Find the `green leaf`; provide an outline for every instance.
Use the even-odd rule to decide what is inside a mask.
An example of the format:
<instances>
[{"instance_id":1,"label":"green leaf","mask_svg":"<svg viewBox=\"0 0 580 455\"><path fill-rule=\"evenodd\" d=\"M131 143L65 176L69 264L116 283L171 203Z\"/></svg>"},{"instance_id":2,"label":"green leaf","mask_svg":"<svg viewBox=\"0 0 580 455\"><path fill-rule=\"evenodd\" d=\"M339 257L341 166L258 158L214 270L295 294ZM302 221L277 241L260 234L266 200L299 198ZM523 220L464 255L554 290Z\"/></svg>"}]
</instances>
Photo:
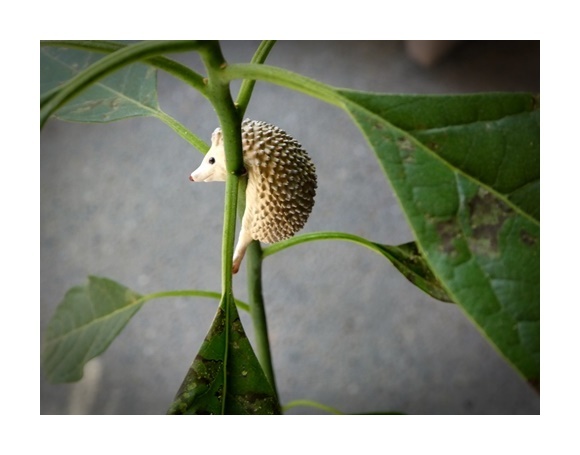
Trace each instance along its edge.
<instances>
[{"instance_id":1,"label":"green leaf","mask_svg":"<svg viewBox=\"0 0 580 455\"><path fill-rule=\"evenodd\" d=\"M106 122L138 116L153 116L164 122L184 139L203 153L209 149L208 144L189 130L182 124L161 110L158 105L156 87L156 68L161 68L188 82L203 94L201 78L198 74L179 64L163 57L154 57L147 60L151 66L135 63L124 66L119 66L136 55L126 54L130 51L139 55L143 48L135 49L138 45L131 46L127 49L114 42L91 42L65 41L51 44L66 46L79 47L80 49L53 47L47 42L41 49L41 128L52 113L56 110L55 117L63 120L85 122ZM116 54L124 52L124 60L111 62L110 55L104 59L99 53L89 52L82 48L88 48L98 52L108 51ZM100 79L108 71L113 73ZM58 102L54 102L57 97L63 98ZM77 80L80 74L82 81Z\"/></svg>"},{"instance_id":2,"label":"green leaf","mask_svg":"<svg viewBox=\"0 0 580 455\"><path fill-rule=\"evenodd\" d=\"M388 260L410 281L425 292L438 300L449 302L453 301L430 268L427 262L414 242L407 243L397 246L385 245L370 241L362 237L347 233L339 232L317 232L298 235L287 240L275 243L264 248L263 258L297 244L318 240L340 240L352 242L366 247L379 254Z\"/></svg>"},{"instance_id":3,"label":"green leaf","mask_svg":"<svg viewBox=\"0 0 580 455\"><path fill-rule=\"evenodd\" d=\"M539 214L539 171L536 178L534 169L539 161L539 114L534 96L523 94L427 97L375 95L341 91L348 100L346 106L375 152L404 210L420 248L431 268L447 291L506 358L533 384L539 384L540 370L539 338L540 316L539 284L540 230L535 214ZM461 161L456 153L460 143L470 147ZM514 145L507 136L517 135L520 128L523 132ZM449 146L453 153L440 153ZM519 160L522 171L513 164ZM514 191L523 196L513 198ZM439 114L435 108L437 101L440 107ZM476 158L472 163L470 154L475 154ZM487 152L480 154L480 145Z\"/></svg>"},{"instance_id":4,"label":"green leaf","mask_svg":"<svg viewBox=\"0 0 580 455\"><path fill-rule=\"evenodd\" d=\"M378 250L385 251L381 253L386 256L392 263L408 280L428 294L436 299L447 302L454 302L448 294L429 266L424 257L418 249L415 241L397 246L375 244Z\"/></svg>"},{"instance_id":5,"label":"green leaf","mask_svg":"<svg viewBox=\"0 0 580 455\"><path fill-rule=\"evenodd\" d=\"M94 277L89 277L88 285L71 288L57 309L47 328L42 354L42 364L48 380L54 383L77 381L82 378L84 365L91 359L102 353L109 345L143 304L143 299L137 294L125 287L109 279Z\"/></svg>"},{"instance_id":6,"label":"green leaf","mask_svg":"<svg viewBox=\"0 0 580 455\"><path fill-rule=\"evenodd\" d=\"M167 414L281 414L280 406L271 386L262 370L245 333L232 298L226 296L219 308L211 327Z\"/></svg>"},{"instance_id":7,"label":"green leaf","mask_svg":"<svg viewBox=\"0 0 580 455\"><path fill-rule=\"evenodd\" d=\"M97 82L58 110L55 116L63 120L83 122L108 122L138 116L159 116L159 110L156 87L157 73L156 68L142 64L131 64ZM72 49L68 49L56 47L41 47L41 80L40 89L42 98L64 84L73 77L103 57L101 54Z\"/></svg>"},{"instance_id":8,"label":"green leaf","mask_svg":"<svg viewBox=\"0 0 580 455\"><path fill-rule=\"evenodd\" d=\"M539 221L540 169L539 98L525 93L495 93L454 96L428 95L390 95L341 90L340 93L361 107L387 120L394 126L409 133L452 166L508 199L512 205Z\"/></svg>"}]
</instances>

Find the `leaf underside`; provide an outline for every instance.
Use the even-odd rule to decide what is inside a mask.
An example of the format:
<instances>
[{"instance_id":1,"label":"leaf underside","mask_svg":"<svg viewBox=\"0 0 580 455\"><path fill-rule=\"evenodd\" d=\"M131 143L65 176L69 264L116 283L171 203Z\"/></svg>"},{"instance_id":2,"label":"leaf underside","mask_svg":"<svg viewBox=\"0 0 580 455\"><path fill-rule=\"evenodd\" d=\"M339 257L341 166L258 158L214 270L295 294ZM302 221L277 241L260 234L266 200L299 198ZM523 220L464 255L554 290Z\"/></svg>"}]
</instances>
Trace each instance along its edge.
<instances>
[{"instance_id":1,"label":"leaf underside","mask_svg":"<svg viewBox=\"0 0 580 455\"><path fill-rule=\"evenodd\" d=\"M58 110L54 116L63 120L81 122L108 122L138 116L155 116L159 110L157 95L157 73L155 67L139 63L129 65L93 84ZM41 96L60 86L104 56L101 54L72 49L53 47L41 47L41 70Z\"/></svg>"},{"instance_id":2,"label":"leaf underside","mask_svg":"<svg viewBox=\"0 0 580 455\"><path fill-rule=\"evenodd\" d=\"M421 251L442 285L505 357L533 384L539 384L540 367L539 338L540 327L539 272L540 242L539 215L539 110L536 97L528 94L490 94L443 97L431 96L378 95L360 92L340 91L349 101L345 105L376 154L403 208Z\"/></svg>"}]
</instances>

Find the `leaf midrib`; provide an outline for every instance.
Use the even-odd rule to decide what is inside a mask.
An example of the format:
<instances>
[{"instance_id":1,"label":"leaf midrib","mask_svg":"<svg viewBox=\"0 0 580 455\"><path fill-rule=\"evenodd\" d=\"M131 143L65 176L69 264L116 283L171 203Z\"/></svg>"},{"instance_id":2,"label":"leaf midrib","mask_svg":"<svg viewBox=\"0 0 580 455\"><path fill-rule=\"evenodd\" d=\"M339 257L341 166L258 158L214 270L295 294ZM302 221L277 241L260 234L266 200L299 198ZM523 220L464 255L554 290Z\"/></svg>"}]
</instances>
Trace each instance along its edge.
<instances>
[{"instance_id":1,"label":"leaf midrib","mask_svg":"<svg viewBox=\"0 0 580 455\"><path fill-rule=\"evenodd\" d=\"M52 338L46 339L46 347L57 342L60 342L73 335L83 331L88 330L91 326L104 323L109 319L128 310L133 310L136 306L141 305L148 300L148 296L142 296L126 305L111 312L101 316L92 319L87 323L82 324L75 327L71 330ZM94 312L94 305L93 299L90 299L90 306L92 311Z\"/></svg>"}]
</instances>

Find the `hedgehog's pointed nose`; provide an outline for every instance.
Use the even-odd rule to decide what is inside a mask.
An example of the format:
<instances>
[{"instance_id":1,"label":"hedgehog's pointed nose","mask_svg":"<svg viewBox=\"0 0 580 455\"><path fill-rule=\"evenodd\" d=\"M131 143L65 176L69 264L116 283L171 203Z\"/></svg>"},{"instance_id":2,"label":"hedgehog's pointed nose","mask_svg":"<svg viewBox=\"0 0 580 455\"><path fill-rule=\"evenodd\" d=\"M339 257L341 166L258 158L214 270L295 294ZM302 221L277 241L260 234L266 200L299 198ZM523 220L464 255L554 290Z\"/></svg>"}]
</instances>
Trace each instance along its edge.
<instances>
[{"instance_id":1,"label":"hedgehog's pointed nose","mask_svg":"<svg viewBox=\"0 0 580 455\"><path fill-rule=\"evenodd\" d=\"M192 175L190 175L189 178L190 181L194 182L195 181Z\"/></svg>"}]
</instances>

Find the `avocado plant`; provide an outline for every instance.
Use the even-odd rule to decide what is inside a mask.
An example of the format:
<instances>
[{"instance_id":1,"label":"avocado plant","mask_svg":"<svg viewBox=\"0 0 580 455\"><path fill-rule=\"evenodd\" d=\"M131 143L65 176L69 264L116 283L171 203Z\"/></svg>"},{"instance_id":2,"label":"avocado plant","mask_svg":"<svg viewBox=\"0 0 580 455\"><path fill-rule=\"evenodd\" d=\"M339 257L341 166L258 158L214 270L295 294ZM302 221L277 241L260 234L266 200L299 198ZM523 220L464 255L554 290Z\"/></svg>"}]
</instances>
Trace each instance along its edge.
<instances>
[{"instance_id":1,"label":"avocado plant","mask_svg":"<svg viewBox=\"0 0 580 455\"><path fill-rule=\"evenodd\" d=\"M413 95L372 93L338 88L265 63L275 41L262 41L250 63L228 64L217 41L147 41L128 44L109 41L45 41L41 43L41 130L50 117L79 122L113 121L136 116L158 117L204 156L210 148L205 140L159 109L156 87L156 71L164 71L200 92L214 106L219 133L221 180L225 180L224 220L222 242L221 290L170 290L143 295L106 277L89 276L88 282L68 290L44 333L41 356L43 373L53 384L80 380L87 361L103 353L141 307L150 300L176 296L213 298L219 303L213 321L172 403L168 403L168 414L280 414L297 403L280 403L270 349L262 284L262 265L265 258L302 243L324 240L340 240L362 245L394 265L406 279L436 300L457 304L504 358L539 393L540 376L540 134L539 95L530 93L482 93L455 95ZM327 231L293 235L305 222L313 202L307 201L306 215L286 236L244 236L249 302L235 299L232 276L239 268L240 255L234 260L235 225L249 206L255 219L267 218L247 152L250 148L244 123L245 113L256 81L276 84L316 98L345 111L363 134L398 199L415 239L402 245L385 245L347 232ZM303 173L315 172L308 162L293 173L280 174L273 166L267 188L267 199L283 189L296 188ZM198 52L207 73L203 75L167 56L182 52ZM294 201L291 193L277 209L273 232L284 231ZM253 347L240 320L239 311L249 311L255 335ZM294 158L301 150L293 144L278 150ZM307 178L308 198L314 198L316 175ZM232 81L242 81L235 100L231 92ZM325 404L307 403L330 412L340 412ZM205 156L206 165L215 165L214 156Z\"/></svg>"}]
</instances>

